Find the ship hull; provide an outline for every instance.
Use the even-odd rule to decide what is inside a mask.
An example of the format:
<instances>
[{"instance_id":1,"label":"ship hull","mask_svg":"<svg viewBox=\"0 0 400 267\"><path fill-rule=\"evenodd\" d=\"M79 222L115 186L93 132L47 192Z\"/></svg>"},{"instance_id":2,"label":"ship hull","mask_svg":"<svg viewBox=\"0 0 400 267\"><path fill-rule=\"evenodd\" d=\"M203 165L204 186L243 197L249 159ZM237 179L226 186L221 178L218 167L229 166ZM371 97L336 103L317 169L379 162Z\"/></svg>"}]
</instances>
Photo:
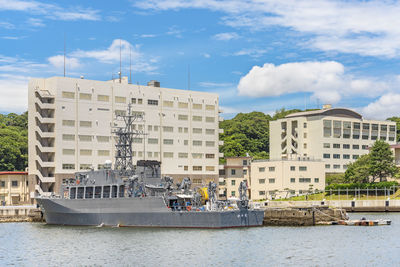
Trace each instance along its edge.
<instances>
[{"instance_id":1,"label":"ship hull","mask_svg":"<svg viewBox=\"0 0 400 267\"><path fill-rule=\"evenodd\" d=\"M172 211L165 206L162 199L158 198L131 198L109 199L78 200L58 199L44 199L36 199L43 210L45 220L47 224L97 226L97 225L112 226L145 227L163 227L186 228L225 228L242 227L261 226L264 218L264 212L260 210L251 210L247 209L220 211Z\"/></svg>"}]
</instances>

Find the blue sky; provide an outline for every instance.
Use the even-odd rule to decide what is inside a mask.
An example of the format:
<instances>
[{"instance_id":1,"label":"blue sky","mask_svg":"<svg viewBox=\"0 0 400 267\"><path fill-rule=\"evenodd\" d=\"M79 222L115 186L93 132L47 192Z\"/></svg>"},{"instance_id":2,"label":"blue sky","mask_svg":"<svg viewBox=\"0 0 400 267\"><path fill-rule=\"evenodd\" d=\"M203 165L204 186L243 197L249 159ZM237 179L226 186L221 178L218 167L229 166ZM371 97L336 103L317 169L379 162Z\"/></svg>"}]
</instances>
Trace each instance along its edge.
<instances>
[{"instance_id":1,"label":"blue sky","mask_svg":"<svg viewBox=\"0 0 400 267\"><path fill-rule=\"evenodd\" d=\"M227 119L239 112L261 111L271 114L279 108L315 108L325 103L354 109L369 118L381 119L400 114L398 106L400 99L400 26L400 2L394 1L285 0L189 0L77 1L23 1L0 0L0 113L21 112L27 109L27 82L32 77L63 76L63 47L65 34L67 50L67 76L78 77L82 75L89 79L110 80L119 70L119 48L121 42L123 58L123 75L129 75L129 54L132 54L133 82L143 84L152 79L160 80L162 87L188 89L188 66L190 66L190 89L220 93L220 104Z\"/></svg>"}]
</instances>

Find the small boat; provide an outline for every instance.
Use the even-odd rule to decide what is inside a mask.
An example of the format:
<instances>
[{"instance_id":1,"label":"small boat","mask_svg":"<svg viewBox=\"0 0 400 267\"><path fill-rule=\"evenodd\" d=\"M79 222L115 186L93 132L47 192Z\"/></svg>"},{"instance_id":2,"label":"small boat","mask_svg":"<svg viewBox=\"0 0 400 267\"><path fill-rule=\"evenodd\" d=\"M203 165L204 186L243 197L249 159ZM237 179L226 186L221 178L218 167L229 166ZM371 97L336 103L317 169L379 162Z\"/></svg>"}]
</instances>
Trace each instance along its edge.
<instances>
[{"instance_id":1,"label":"small boat","mask_svg":"<svg viewBox=\"0 0 400 267\"><path fill-rule=\"evenodd\" d=\"M331 224L345 225L352 226L372 226L387 225L391 225L391 220L382 219L374 220L368 220L364 218L360 219L362 220L342 220Z\"/></svg>"}]
</instances>

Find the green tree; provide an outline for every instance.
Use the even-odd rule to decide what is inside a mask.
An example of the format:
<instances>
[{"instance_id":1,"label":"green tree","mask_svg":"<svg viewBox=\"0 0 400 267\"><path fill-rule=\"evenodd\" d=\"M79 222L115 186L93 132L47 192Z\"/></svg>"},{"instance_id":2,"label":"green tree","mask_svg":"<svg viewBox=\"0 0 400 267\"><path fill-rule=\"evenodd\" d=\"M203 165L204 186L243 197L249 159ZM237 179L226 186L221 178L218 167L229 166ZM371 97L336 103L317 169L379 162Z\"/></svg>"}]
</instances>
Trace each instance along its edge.
<instances>
[{"instance_id":1,"label":"green tree","mask_svg":"<svg viewBox=\"0 0 400 267\"><path fill-rule=\"evenodd\" d=\"M395 166L393 154L390 148L389 144L382 140L377 140L372 147L370 151L369 158L370 156L369 165L369 172L373 179L373 181L379 179L379 182L386 181L388 177L392 177L396 175L398 171L397 167Z\"/></svg>"},{"instance_id":2,"label":"green tree","mask_svg":"<svg viewBox=\"0 0 400 267\"><path fill-rule=\"evenodd\" d=\"M364 154L366 155L363 155L354 162L349 164L347 169L345 173L344 174L343 181L337 181L333 183L367 183L369 182L370 172L370 155L368 154Z\"/></svg>"}]
</instances>

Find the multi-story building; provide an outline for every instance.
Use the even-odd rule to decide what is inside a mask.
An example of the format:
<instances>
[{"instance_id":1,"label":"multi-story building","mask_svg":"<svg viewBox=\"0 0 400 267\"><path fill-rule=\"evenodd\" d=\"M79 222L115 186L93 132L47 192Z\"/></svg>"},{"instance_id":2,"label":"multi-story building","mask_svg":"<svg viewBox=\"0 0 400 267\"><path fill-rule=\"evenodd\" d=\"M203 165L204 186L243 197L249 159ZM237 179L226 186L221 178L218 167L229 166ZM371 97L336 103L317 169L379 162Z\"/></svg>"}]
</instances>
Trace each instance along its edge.
<instances>
[{"instance_id":1,"label":"multi-story building","mask_svg":"<svg viewBox=\"0 0 400 267\"><path fill-rule=\"evenodd\" d=\"M161 161L163 175L170 175L178 180L189 176L194 184L205 183L210 180L218 181L219 146L223 143L219 139L219 120L219 99L217 94L194 91L161 88L158 82L152 81L146 86L129 84L127 78L108 81L100 81L60 77L54 77L46 79L32 79L29 84L28 113L29 119L29 176L38 192L50 192L55 190L63 179L70 178L75 171L90 169L101 169L106 160L114 160L114 148L115 142L111 128L122 124L115 116L125 114L128 103L132 104L133 111L137 114L144 115L144 119L139 119L133 126L140 134L134 140L134 163L138 160L144 159Z\"/></svg>"},{"instance_id":2,"label":"multi-story building","mask_svg":"<svg viewBox=\"0 0 400 267\"><path fill-rule=\"evenodd\" d=\"M28 185L28 172L9 171L5 171L0 173L0 205L12 205L25 204L30 202L29 192Z\"/></svg>"},{"instance_id":3,"label":"multi-story building","mask_svg":"<svg viewBox=\"0 0 400 267\"><path fill-rule=\"evenodd\" d=\"M222 199L222 197L231 198L236 198L240 196L238 190L239 186L242 181L246 180L249 188L250 188L251 162L251 157L226 157L226 163L220 173L219 194ZM249 189L248 193L250 193L250 189Z\"/></svg>"},{"instance_id":4,"label":"multi-story building","mask_svg":"<svg viewBox=\"0 0 400 267\"><path fill-rule=\"evenodd\" d=\"M286 198L291 196L304 194L309 192L322 191L325 187L325 176L324 163L320 160L311 160L305 157L297 158L292 159L270 160L256 160L252 161L251 166L252 171L251 176L251 200L257 200L279 198Z\"/></svg>"},{"instance_id":5,"label":"multi-story building","mask_svg":"<svg viewBox=\"0 0 400 267\"><path fill-rule=\"evenodd\" d=\"M287 115L285 118L270 122L270 159L286 159L291 157L291 155L295 155L312 159L322 159L325 163L325 173L344 172L350 162L353 162L360 156L368 153L368 148L378 139L384 140L392 145L396 143L396 123L389 121L368 120L364 119L361 115L349 109L341 108L331 108L330 105L325 105L323 109L319 110L295 113Z\"/></svg>"}]
</instances>

